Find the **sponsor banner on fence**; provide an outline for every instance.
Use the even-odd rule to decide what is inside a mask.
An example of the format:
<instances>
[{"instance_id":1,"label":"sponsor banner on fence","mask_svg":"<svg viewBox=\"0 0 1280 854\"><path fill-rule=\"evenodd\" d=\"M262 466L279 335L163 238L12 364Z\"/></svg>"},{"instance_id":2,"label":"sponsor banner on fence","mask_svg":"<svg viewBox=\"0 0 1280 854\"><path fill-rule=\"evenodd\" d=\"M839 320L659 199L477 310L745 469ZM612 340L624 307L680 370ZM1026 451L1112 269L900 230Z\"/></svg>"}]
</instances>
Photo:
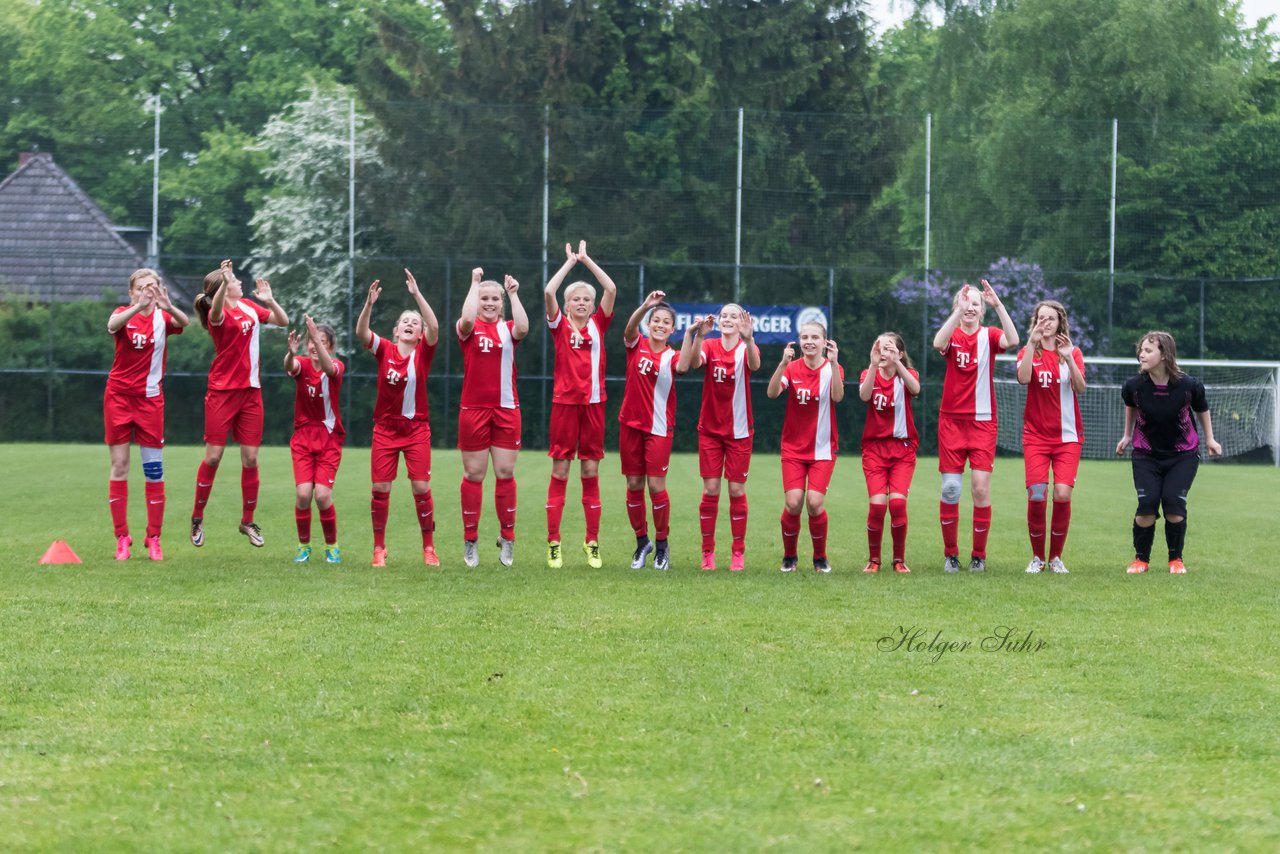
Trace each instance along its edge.
<instances>
[{"instance_id":1,"label":"sponsor banner on fence","mask_svg":"<svg viewBox=\"0 0 1280 854\"><path fill-rule=\"evenodd\" d=\"M826 308L815 306L742 304L743 309L750 314L756 342L762 344L795 342L800 324L814 321L821 323L829 330L830 324ZM678 346L678 341L683 338L684 330L697 319L709 314L718 319L723 304L671 302L676 314L676 331L672 338L672 346ZM648 336L647 315L641 324L641 334ZM714 328L707 337L719 337L718 328Z\"/></svg>"}]
</instances>

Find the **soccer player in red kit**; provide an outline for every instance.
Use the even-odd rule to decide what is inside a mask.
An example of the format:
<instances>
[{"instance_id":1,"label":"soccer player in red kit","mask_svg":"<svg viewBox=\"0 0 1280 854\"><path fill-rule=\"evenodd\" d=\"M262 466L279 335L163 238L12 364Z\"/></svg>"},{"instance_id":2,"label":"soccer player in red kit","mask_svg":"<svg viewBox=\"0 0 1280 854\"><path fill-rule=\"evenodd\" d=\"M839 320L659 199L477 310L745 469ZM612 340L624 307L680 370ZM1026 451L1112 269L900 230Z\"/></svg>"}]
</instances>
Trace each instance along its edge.
<instances>
[{"instance_id":1,"label":"soccer player in red kit","mask_svg":"<svg viewBox=\"0 0 1280 854\"><path fill-rule=\"evenodd\" d=\"M844 372L837 362L838 349L835 342L827 338L825 326L810 321L799 328L799 348L803 358L795 359L795 344L787 343L779 364L768 384L767 394L772 400L787 391L787 404L781 440L781 458L784 492L784 511L781 518L783 548L782 573L796 571L801 509L806 507L813 550L813 567L819 574L832 572L826 553L828 521L823 502L833 474L838 446L838 435L835 406L844 399Z\"/></svg>"},{"instance_id":2,"label":"soccer player in red kit","mask_svg":"<svg viewBox=\"0 0 1280 854\"><path fill-rule=\"evenodd\" d=\"M631 569L643 569L648 555L653 553L655 570L669 569L669 529L670 505L666 482L674 436L676 393L674 383L679 352L668 345L676 323L675 310L665 302L665 292L655 291L649 294L628 320L624 333L627 361L624 397L619 416L619 447L622 471L627 485L626 510L638 543L631 564ZM649 540L645 503L646 483L652 502L655 543ZM640 336L640 324L647 312L648 338Z\"/></svg>"},{"instance_id":3,"label":"soccer player in red kit","mask_svg":"<svg viewBox=\"0 0 1280 854\"><path fill-rule=\"evenodd\" d=\"M974 506L972 525L973 541L969 571L985 572L986 547L991 521L990 479L994 461L997 432L997 420L994 381L995 355L1018 345L1019 336L1011 318L989 282L983 279L981 291L966 284L954 296L952 312L936 334L932 346L947 360L938 427L939 467L942 477L940 517L944 547L944 572L960 571L958 536L959 503L962 493L962 475L967 460L971 469L971 489ZM996 309L1001 327L981 327L986 304Z\"/></svg>"},{"instance_id":4,"label":"soccer player in red kit","mask_svg":"<svg viewBox=\"0 0 1280 854\"><path fill-rule=\"evenodd\" d=\"M283 365L285 372L295 380L295 402L294 431L290 444L296 489L295 518L299 542L294 562L307 563L311 555L311 506L313 498L318 509L325 543L325 561L335 565L341 561L337 538L336 508L333 503L332 491L341 458L345 434L339 408L340 390L345 371L345 365L334 356L336 349L336 333L330 325L316 325L310 316L304 315L306 338L291 330ZM299 358L305 340L307 358Z\"/></svg>"},{"instance_id":5,"label":"soccer player in red kit","mask_svg":"<svg viewBox=\"0 0 1280 854\"><path fill-rule=\"evenodd\" d=\"M434 506L430 487L431 465L430 429L426 383L438 340L438 321L411 272L406 268L406 286L418 309L401 312L390 339L379 336L370 329L371 311L382 291L378 279L371 284L356 325L356 334L361 343L378 360L377 391L371 452L371 513L374 545L371 566L384 567L387 559L385 536L391 487L398 474L399 456L403 454L412 489L422 540L424 565L439 566L439 560L434 547Z\"/></svg>"},{"instance_id":6,"label":"soccer player in red kit","mask_svg":"<svg viewBox=\"0 0 1280 854\"><path fill-rule=\"evenodd\" d=\"M196 313L214 341L215 355L209 373L205 407L205 456L198 469L191 523L191 543L197 547L204 544L203 516L229 435L240 445L242 508L239 530L256 548L265 545L261 530L254 520L259 488L258 454L262 439L264 415L260 379L260 329L263 324L288 326L288 315L274 299L267 279L256 278L254 295L264 304L260 305L244 297L240 280L235 276L231 261L225 259L218 269L204 276L203 291L195 300Z\"/></svg>"},{"instance_id":7,"label":"soccer player in red kit","mask_svg":"<svg viewBox=\"0 0 1280 854\"><path fill-rule=\"evenodd\" d=\"M751 316L736 303L723 305L718 317L719 339L706 339L718 319L709 315L697 319L686 328L677 371L683 373L692 368L702 368L704 372L702 403L698 425L700 474L705 483L699 510L702 540L701 570L716 570L715 535L722 478L728 480L732 543L730 571L742 571L745 567L745 539L748 511L746 484L749 471L754 429L750 390L750 374L760 368L760 352L753 339Z\"/></svg>"},{"instance_id":8,"label":"soccer player in red kit","mask_svg":"<svg viewBox=\"0 0 1280 854\"><path fill-rule=\"evenodd\" d=\"M548 537L547 566L556 569L563 565L560 528L571 461L576 455L579 459L585 526L584 550L589 567L602 567L598 543L601 508L597 467L604 454L605 362L604 336L613 318L616 284L587 254L585 241L581 241L577 254L566 244L566 261L547 284L544 293L546 319L555 348L554 383L548 454L553 461L546 506ZM557 292L569 272L579 262L583 262L603 287L598 310L594 286L580 280L565 288L563 313L557 300Z\"/></svg>"},{"instance_id":9,"label":"soccer player in red kit","mask_svg":"<svg viewBox=\"0 0 1280 854\"><path fill-rule=\"evenodd\" d=\"M871 349L869 367L860 375L859 398L868 405L862 440L862 462L869 498L867 526L869 557L863 572L874 573L880 569L884 521L887 509L890 518L893 570L900 573L911 572L905 561L905 544L908 524L907 499L917 460L918 436L914 421L912 401L921 391L918 374L913 368L902 337L897 332L885 332L878 336Z\"/></svg>"},{"instance_id":10,"label":"soccer player in red kit","mask_svg":"<svg viewBox=\"0 0 1280 854\"><path fill-rule=\"evenodd\" d=\"M1057 301L1042 301L1034 307L1027 346L1017 353L1017 378L1027 389L1023 429L1023 450L1028 500L1027 521L1033 556L1026 569L1027 573L1041 573L1046 565L1046 509L1050 468L1053 476L1053 505L1047 565L1054 573L1063 574L1069 572L1061 558L1069 527L1072 495L1084 441L1079 396L1086 388L1082 351L1072 345L1066 308Z\"/></svg>"},{"instance_id":11,"label":"soccer player in red kit","mask_svg":"<svg viewBox=\"0 0 1280 854\"><path fill-rule=\"evenodd\" d=\"M115 308L106 325L115 342L115 355L104 393L105 441L109 449L110 465L108 501L117 541L116 560L128 560L132 543L127 518L130 442L136 439L140 447L147 507L146 546L150 560L163 560L160 538L165 504L162 455L164 440L164 401L162 384L166 361L168 335L178 335L191 322L183 312L171 304L168 293L155 270L144 268L131 274L128 285L129 305Z\"/></svg>"},{"instance_id":12,"label":"soccer player in red kit","mask_svg":"<svg viewBox=\"0 0 1280 854\"><path fill-rule=\"evenodd\" d=\"M495 476L494 500L500 531L497 542L500 563L507 567L513 564L517 493L514 469L521 444L522 430L514 349L529 333L529 319L517 295L519 282L508 274L502 283L482 280L483 270L476 267L455 330L463 356L463 378L458 430L458 446L462 454L463 476L460 486L464 540L463 557L465 565L475 568L479 561L477 541L485 475L491 458ZM510 301L512 320L504 320L504 293Z\"/></svg>"}]
</instances>

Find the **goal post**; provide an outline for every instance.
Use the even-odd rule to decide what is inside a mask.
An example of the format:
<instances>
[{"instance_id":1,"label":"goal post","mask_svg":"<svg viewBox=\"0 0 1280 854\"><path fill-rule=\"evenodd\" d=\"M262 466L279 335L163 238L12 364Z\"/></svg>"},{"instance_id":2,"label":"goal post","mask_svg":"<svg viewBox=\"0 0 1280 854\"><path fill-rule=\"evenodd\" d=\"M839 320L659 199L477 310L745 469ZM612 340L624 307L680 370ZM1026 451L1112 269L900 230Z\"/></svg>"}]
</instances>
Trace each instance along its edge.
<instances>
[{"instance_id":1,"label":"goal post","mask_svg":"<svg viewBox=\"0 0 1280 854\"><path fill-rule=\"evenodd\" d=\"M1179 359L1179 367L1204 383L1216 438L1223 448L1223 458L1239 456L1267 449L1273 465L1280 465L1280 362ZM1083 456L1087 458L1111 458L1124 428L1124 405L1119 391L1126 380L1138 373L1135 357L1085 357L1087 389L1080 397L1085 442ZM995 384L999 421L998 447L1021 453L1022 416L1027 390L1017 382L1014 353L997 356Z\"/></svg>"}]
</instances>

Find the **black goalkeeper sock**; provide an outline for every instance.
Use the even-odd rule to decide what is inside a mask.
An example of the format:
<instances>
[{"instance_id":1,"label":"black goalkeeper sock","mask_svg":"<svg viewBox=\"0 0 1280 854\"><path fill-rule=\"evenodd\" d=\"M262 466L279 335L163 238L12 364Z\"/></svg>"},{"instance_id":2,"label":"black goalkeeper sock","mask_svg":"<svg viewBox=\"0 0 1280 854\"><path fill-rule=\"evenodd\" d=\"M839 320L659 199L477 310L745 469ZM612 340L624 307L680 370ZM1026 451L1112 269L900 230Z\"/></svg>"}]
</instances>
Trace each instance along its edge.
<instances>
[{"instance_id":1,"label":"black goalkeeper sock","mask_svg":"<svg viewBox=\"0 0 1280 854\"><path fill-rule=\"evenodd\" d=\"M1175 523L1169 522L1166 518L1164 529L1165 537L1170 561L1182 558L1184 544L1187 527L1187 522L1185 518L1181 522Z\"/></svg>"},{"instance_id":2,"label":"black goalkeeper sock","mask_svg":"<svg viewBox=\"0 0 1280 854\"><path fill-rule=\"evenodd\" d=\"M1151 551L1155 534L1155 526L1143 527L1134 522L1133 527L1133 539L1135 555L1138 560L1149 563Z\"/></svg>"}]
</instances>

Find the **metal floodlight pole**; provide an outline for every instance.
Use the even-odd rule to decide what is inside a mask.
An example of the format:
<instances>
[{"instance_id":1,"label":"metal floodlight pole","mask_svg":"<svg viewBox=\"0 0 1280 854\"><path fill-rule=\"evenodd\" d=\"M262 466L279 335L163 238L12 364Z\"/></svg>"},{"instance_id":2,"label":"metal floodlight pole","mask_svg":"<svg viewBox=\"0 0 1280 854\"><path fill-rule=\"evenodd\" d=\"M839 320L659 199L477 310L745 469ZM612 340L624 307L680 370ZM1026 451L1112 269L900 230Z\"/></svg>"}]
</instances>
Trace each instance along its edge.
<instances>
[{"instance_id":1,"label":"metal floodlight pole","mask_svg":"<svg viewBox=\"0 0 1280 854\"><path fill-rule=\"evenodd\" d=\"M734 261L734 302L740 301L741 248L742 236L742 210L744 131L744 108L740 107L738 111L737 167L736 182L735 250Z\"/></svg>"},{"instance_id":2,"label":"metal floodlight pole","mask_svg":"<svg viewBox=\"0 0 1280 854\"><path fill-rule=\"evenodd\" d=\"M158 187L159 182L161 102L160 96L156 93L152 100L155 113L154 118L153 167L152 206L151 231L147 263L150 268L159 267L158 201L159 196Z\"/></svg>"},{"instance_id":3,"label":"metal floodlight pole","mask_svg":"<svg viewBox=\"0 0 1280 854\"><path fill-rule=\"evenodd\" d=\"M1118 119L1113 118L1112 133L1111 168L1109 273L1107 342L1109 350L1113 339L1113 327L1115 276L1116 220L1118 133Z\"/></svg>"},{"instance_id":4,"label":"metal floodlight pole","mask_svg":"<svg viewBox=\"0 0 1280 854\"><path fill-rule=\"evenodd\" d=\"M348 136L349 140L348 196L348 286L347 300L348 320L348 342L353 352L355 351L354 328L355 248L354 244L355 234L355 208L356 134L355 99L351 98L349 106Z\"/></svg>"},{"instance_id":5,"label":"metal floodlight pole","mask_svg":"<svg viewBox=\"0 0 1280 854\"><path fill-rule=\"evenodd\" d=\"M542 281L544 289L549 277L548 262L549 227L549 105L544 105L543 207L542 216ZM547 334L543 323L542 346L542 358L541 401L543 418L540 423L548 425L547 410L547 387L548 355ZM544 432L550 428L544 426Z\"/></svg>"}]
</instances>

